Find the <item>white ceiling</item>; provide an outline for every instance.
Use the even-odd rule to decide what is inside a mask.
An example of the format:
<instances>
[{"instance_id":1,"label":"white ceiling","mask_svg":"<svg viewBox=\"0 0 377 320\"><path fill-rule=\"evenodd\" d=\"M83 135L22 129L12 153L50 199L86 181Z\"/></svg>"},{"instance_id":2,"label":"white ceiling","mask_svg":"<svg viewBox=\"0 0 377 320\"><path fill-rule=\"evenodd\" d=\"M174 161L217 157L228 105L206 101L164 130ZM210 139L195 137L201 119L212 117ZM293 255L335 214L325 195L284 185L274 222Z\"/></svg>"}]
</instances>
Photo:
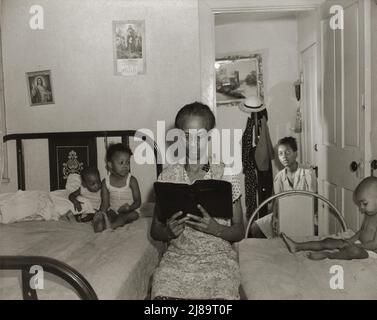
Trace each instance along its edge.
<instances>
[{"instance_id":1,"label":"white ceiling","mask_svg":"<svg viewBox=\"0 0 377 320\"><path fill-rule=\"evenodd\" d=\"M253 12L231 13L220 13L215 15L215 26L230 24L246 22L255 21L278 20L288 20L297 18L298 12L290 11L285 11L281 12Z\"/></svg>"}]
</instances>

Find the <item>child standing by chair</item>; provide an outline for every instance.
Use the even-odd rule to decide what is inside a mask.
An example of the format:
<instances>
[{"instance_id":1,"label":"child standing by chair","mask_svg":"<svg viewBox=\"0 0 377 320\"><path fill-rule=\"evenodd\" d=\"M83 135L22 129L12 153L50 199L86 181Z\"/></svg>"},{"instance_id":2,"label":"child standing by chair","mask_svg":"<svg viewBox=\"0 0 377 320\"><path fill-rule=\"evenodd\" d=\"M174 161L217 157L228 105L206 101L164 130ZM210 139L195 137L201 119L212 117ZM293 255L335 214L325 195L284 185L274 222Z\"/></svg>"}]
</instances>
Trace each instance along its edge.
<instances>
[{"instance_id":1,"label":"child standing by chair","mask_svg":"<svg viewBox=\"0 0 377 320\"><path fill-rule=\"evenodd\" d=\"M100 232L107 228L115 229L138 219L139 215L135 210L139 208L141 204L141 198L137 179L130 174L130 159L132 155L132 151L127 147L120 143L111 145L107 150L106 157L107 167L110 172L109 176L102 181L102 186L101 195L102 201L100 211L94 216L93 224L95 232Z\"/></svg>"}]
</instances>

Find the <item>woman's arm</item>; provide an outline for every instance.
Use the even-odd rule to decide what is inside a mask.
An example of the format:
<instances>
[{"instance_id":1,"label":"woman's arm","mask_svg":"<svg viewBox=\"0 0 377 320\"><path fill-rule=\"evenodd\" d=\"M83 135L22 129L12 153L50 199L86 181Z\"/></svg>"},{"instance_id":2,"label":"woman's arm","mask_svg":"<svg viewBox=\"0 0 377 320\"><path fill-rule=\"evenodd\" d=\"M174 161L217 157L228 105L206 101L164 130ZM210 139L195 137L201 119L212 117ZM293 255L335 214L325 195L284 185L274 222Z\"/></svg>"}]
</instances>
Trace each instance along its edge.
<instances>
[{"instance_id":1,"label":"woman's arm","mask_svg":"<svg viewBox=\"0 0 377 320\"><path fill-rule=\"evenodd\" d=\"M159 241L167 242L171 240L171 235L169 235L168 229L166 225L166 224L161 223L157 218L158 212L159 210L157 205L155 205L154 210L153 218L150 232L151 236L154 240Z\"/></svg>"},{"instance_id":2,"label":"woman's arm","mask_svg":"<svg viewBox=\"0 0 377 320\"><path fill-rule=\"evenodd\" d=\"M177 219L182 215L182 211L175 214L168 220L166 224L163 223L158 220L159 210L158 206L156 204L154 208L154 213L150 233L152 238L157 241L169 242L169 241L178 237L183 231L185 227L185 223L188 219L186 216L181 219Z\"/></svg>"},{"instance_id":3,"label":"woman's arm","mask_svg":"<svg viewBox=\"0 0 377 320\"><path fill-rule=\"evenodd\" d=\"M233 205L233 213L232 226L230 227L221 226L222 230L219 231L218 236L225 240L230 242L232 243L241 241L244 237L245 236L245 232L243 220L243 215L241 203L240 198L234 202Z\"/></svg>"}]
</instances>

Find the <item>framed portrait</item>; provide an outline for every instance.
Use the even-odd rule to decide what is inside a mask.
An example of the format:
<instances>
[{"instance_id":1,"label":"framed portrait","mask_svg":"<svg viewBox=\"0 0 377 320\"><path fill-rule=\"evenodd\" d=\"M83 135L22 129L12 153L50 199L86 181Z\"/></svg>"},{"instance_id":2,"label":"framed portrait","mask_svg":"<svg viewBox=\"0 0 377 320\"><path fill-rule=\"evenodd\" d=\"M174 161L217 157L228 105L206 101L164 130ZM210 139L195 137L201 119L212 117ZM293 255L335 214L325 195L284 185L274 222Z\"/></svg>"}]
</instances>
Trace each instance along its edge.
<instances>
[{"instance_id":1,"label":"framed portrait","mask_svg":"<svg viewBox=\"0 0 377 320\"><path fill-rule=\"evenodd\" d=\"M133 75L146 74L145 40L145 24L144 20L129 20L127 21L113 21L113 32L114 54L114 63L115 75L129 76Z\"/></svg>"},{"instance_id":2,"label":"framed portrait","mask_svg":"<svg viewBox=\"0 0 377 320\"><path fill-rule=\"evenodd\" d=\"M59 138L53 137L49 138L49 150L50 184L51 191L59 189L64 189L65 187L68 176L73 173L80 174L84 167L91 166L97 166L97 148L96 139L92 137L72 136L68 138Z\"/></svg>"},{"instance_id":3,"label":"framed portrait","mask_svg":"<svg viewBox=\"0 0 377 320\"><path fill-rule=\"evenodd\" d=\"M50 104L54 104L53 90L52 85L51 72L50 70L41 71L31 72L26 73L27 84L29 96L29 100L30 106L45 105Z\"/></svg>"},{"instance_id":4,"label":"framed portrait","mask_svg":"<svg viewBox=\"0 0 377 320\"><path fill-rule=\"evenodd\" d=\"M230 56L219 59L217 59L215 63L216 77L216 101L218 106L230 104L231 105L237 105L249 96L258 96L264 102L263 80L262 63L262 57L260 53L247 56Z\"/></svg>"}]
</instances>

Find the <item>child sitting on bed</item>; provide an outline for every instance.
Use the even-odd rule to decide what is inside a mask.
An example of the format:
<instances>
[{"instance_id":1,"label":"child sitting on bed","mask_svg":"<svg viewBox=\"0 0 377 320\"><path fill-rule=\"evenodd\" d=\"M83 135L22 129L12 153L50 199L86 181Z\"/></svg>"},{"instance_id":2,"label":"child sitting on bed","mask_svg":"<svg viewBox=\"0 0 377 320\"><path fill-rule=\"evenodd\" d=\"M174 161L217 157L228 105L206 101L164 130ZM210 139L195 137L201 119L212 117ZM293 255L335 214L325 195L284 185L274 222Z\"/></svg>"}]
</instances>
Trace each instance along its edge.
<instances>
[{"instance_id":1,"label":"child sitting on bed","mask_svg":"<svg viewBox=\"0 0 377 320\"><path fill-rule=\"evenodd\" d=\"M138 219L139 215L135 210L139 208L141 204L141 198L137 179L130 174L130 159L132 155L132 151L127 147L120 143L111 145L107 150L106 157L107 167L110 172L109 176L102 181L101 199L102 198L100 211L95 214L93 221L94 232L100 232L108 228L115 229Z\"/></svg>"},{"instance_id":2,"label":"child sitting on bed","mask_svg":"<svg viewBox=\"0 0 377 320\"><path fill-rule=\"evenodd\" d=\"M360 229L351 239L337 239L329 238L319 241L313 241L300 243L295 242L284 234L280 234L292 254L298 251L315 251L308 254L309 258L314 260L331 259L349 260L356 259L364 259L369 257L368 251L377 252L377 177L368 177L359 184L354 192L354 200L360 209L361 213L365 215L364 220Z\"/></svg>"},{"instance_id":3,"label":"child sitting on bed","mask_svg":"<svg viewBox=\"0 0 377 320\"><path fill-rule=\"evenodd\" d=\"M74 215L77 222L86 222L92 220L95 212L100 208L101 200L101 184L100 175L98 169L94 167L87 167L82 170L80 175L78 174L70 174L67 179L66 188L70 193L68 198L73 203L75 211Z\"/></svg>"}]
</instances>

